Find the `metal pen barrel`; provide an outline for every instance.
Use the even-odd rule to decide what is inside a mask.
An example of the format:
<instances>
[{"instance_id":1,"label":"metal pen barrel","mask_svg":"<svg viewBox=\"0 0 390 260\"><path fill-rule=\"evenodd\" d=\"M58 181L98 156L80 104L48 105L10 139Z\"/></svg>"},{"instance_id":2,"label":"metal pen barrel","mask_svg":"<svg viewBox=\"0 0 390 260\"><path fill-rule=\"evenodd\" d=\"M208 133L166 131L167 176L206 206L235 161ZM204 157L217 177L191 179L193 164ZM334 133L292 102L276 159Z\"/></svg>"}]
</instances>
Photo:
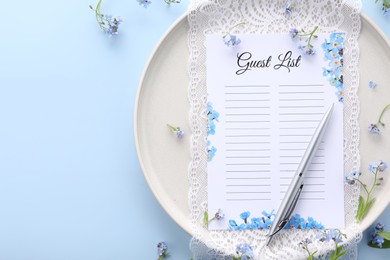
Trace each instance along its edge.
<instances>
[{"instance_id":1,"label":"metal pen barrel","mask_svg":"<svg viewBox=\"0 0 390 260\"><path fill-rule=\"evenodd\" d=\"M294 202L297 192L300 192L301 187L303 183L305 173L309 167L314 156L317 150L320 145L327 126L329 122L334 108L334 103L328 110L324 115L321 121L316 129L306 150L296 171L293 179L290 184L288 189L280 205L272 226L269 233L269 237L266 245L269 245L272 239L274 233L278 233L277 229L281 227L280 226L281 221L283 221L286 216L286 213L289 208Z\"/></svg>"}]
</instances>

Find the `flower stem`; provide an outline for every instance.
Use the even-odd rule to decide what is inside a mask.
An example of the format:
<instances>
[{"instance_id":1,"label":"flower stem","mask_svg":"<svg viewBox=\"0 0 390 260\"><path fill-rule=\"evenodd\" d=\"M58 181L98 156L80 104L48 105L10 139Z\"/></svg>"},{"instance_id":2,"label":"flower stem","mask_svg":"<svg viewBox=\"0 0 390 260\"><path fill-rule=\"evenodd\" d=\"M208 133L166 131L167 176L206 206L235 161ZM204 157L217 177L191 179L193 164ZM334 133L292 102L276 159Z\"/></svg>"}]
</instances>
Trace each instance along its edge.
<instances>
[{"instance_id":1,"label":"flower stem","mask_svg":"<svg viewBox=\"0 0 390 260\"><path fill-rule=\"evenodd\" d=\"M315 33L318 29L318 26L315 26L314 30L310 33L310 36L308 42L310 45L310 42Z\"/></svg>"},{"instance_id":2,"label":"flower stem","mask_svg":"<svg viewBox=\"0 0 390 260\"><path fill-rule=\"evenodd\" d=\"M309 36L309 42L310 40L314 35L315 31L316 32L318 28L318 26L314 26L316 27L309 33L301 34L297 34L297 36L301 37L305 36Z\"/></svg>"},{"instance_id":3,"label":"flower stem","mask_svg":"<svg viewBox=\"0 0 390 260\"><path fill-rule=\"evenodd\" d=\"M169 124L167 124L167 126L170 130L174 132L178 130L177 127L175 127Z\"/></svg>"},{"instance_id":4,"label":"flower stem","mask_svg":"<svg viewBox=\"0 0 390 260\"><path fill-rule=\"evenodd\" d=\"M358 179L356 179L361 185L365 190L368 195L369 192L366 187L365 184Z\"/></svg>"},{"instance_id":5,"label":"flower stem","mask_svg":"<svg viewBox=\"0 0 390 260\"><path fill-rule=\"evenodd\" d=\"M372 194L371 193L373 190L376 184L377 176L379 170L379 166L378 168L377 166L375 174L373 175L375 175L374 180L374 181L370 190L368 194L368 196Z\"/></svg>"},{"instance_id":6,"label":"flower stem","mask_svg":"<svg viewBox=\"0 0 390 260\"><path fill-rule=\"evenodd\" d=\"M244 24L246 23L243 21L239 23L230 28L229 32L235 28Z\"/></svg>"},{"instance_id":7,"label":"flower stem","mask_svg":"<svg viewBox=\"0 0 390 260\"><path fill-rule=\"evenodd\" d=\"M383 126L385 125L381 120L386 110L388 110L390 108L390 104L386 105L388 106L385 106L380 115L378 120L377 124L381 124Z\"/></svg>"},{"instance_id":8,"label":"flower stem","mask_svg":"<svg viewBox=\"0 0 390 260\"><path fill-rule=\"evenodd\" d=\"M374 181L369 191L362 182L358 179L357 179L360 184L362 185L365 190L367 194L367 196L365 200L365 205L367 205L367 204L370 200L371 193L373 192L375 185L376 187L377 176L379 169L380 168L377 168L375 174L374 172L375 178L374 176Z\"/></svg>"},{"instance_id":9,"label":"flower stem","mask_svg":"<svg viewBox=\"0 0 390 260\"><path fill-rule=\"evenodd\" d=\"M226 32L223 36L223 38L228 37L226 36L230 35L231 31L235 28L244 24L246 23L243 21L239 23L230 28L228 32ZM210 114L210 110L209 113L207 114Z\"/></svg>"}]
</instances>

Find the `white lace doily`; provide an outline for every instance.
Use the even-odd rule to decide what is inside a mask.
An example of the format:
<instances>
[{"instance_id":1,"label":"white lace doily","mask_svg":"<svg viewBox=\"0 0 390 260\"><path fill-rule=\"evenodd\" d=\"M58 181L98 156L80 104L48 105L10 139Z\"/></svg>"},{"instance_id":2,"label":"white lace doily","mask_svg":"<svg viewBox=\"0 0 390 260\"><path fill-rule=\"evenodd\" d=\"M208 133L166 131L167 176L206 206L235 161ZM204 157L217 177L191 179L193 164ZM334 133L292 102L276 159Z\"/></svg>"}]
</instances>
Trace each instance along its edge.
<instances>
[{"instance_id":1,"label":"white lace doily","mask_svg":"<svg viewBox=\"0 0 390 260\"><path fill-rule=\"evenodd\" d=\"M206 61L205 34L222 34L238 23L245 21L245 25L236 28L235 33L258 34L281 33L287 33L290 28L306 29L308 31L315 26L319 26L318 32L328 33L341 30L347 34L344 46L344 169L347 173L354 169L358 170L360 165L360 159L358 147L359 141L359 127L358 123L359 105L357 93L359 84L358 63L359 58L358 39L361 25L360 20L361 0L299 0L291 1L292 13L289 17L283 10L287 0L192 0L188 16L189 25L188 42L190 54L189 61L189 75L190 125L192 129L191 145L191 154L192 158L189 169L189 182L190 186L189 195L190 215L194 237L190 245L194 259L232 259L237 244L245 242L250 244L254 247L255 259L304 259L308 256L296 243L310 236L314 241L315 231L294 230L286 231L274 238L275 242L268 248L264 248L266 231L208 231L203 225L203 214L207 207L207 188L206 119L205 115L206 107ZM348 235L344 245L348 250L345 259L357 259L357 244L362 237L362 233L354 218L356 214L360 190L358 186L345 186L345 207L347 228L342 232ZM333 243L313 242L312 247L318 250L315 259L326 259L330 252L334 247Z\"/></svg>"}]
</instances>

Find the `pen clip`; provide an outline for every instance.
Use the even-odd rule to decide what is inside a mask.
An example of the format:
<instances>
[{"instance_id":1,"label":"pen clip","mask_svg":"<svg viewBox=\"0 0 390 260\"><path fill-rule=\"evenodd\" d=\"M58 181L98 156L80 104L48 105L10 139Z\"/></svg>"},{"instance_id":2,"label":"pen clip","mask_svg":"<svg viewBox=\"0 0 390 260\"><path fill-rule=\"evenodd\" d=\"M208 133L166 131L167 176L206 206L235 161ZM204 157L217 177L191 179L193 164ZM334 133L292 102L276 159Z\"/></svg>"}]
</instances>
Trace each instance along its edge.
<instances>
[{"instance_id":1,"label":"pen clip","mask_svg":"<svg viewBox=\"0 0 390 260\"><path fill-rule=\"evenodd\" d=\"M274 236L276 234L281 230L283 229L285 225L289 222L291 216L295 208L299 198L304 185L302 183L298 190L291 203L291 204L285 214L285 217L278 223L278 227L273 233L268 235L270 237Z\"/></svg>"}]
</instances>

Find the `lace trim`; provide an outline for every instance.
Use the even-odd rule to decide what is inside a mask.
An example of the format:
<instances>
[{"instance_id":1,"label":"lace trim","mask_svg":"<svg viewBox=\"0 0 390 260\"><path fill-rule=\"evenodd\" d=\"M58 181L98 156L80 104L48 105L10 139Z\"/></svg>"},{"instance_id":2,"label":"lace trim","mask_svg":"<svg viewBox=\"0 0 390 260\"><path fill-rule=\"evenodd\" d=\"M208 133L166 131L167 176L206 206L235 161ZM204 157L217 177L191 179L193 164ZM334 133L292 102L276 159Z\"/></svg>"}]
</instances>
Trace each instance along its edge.
<instances>
[{"instance_id":1,"label":"lace trim","mask_svg":"<svg viewBox=\"0 0 390 260\"><path fill-rule=\"evenodd\" d=\"M188 34L188 43L190 55L188 72L190 79L189 89L191 138L191 159L188 175L190 187L189 194L190 216L194 236L190 243L194 259L230 259L235 252L235 246L239 243L245 242L254 246L256 258L267 259L304 259L307 255L298 247L297 242L309 236L314 241L315 231L292 230L275 237L276 243L270 248L261 248L265 241L265 231L208 231L202 224L203 214L207 207L207 187L206 120L205 116L206 106L206 63L205 34L221 34L242 21L246 21L245 25L236 28L236 33L258 34L277 33L287 33L291 27L309 30L318 24L319 32L330 33L336 31L342 31L346 33L344 56L345 67L344 74L344 155L345 173L360 167L358 118L359 114L359 102L357 93L359 84L358 64L359 58L358 38L361 26L360 20L361 0L314 0L292 1L293 14L289 16L284 13L285 0L192 0L188 14L188 21L190 26ZM347 234L346 246L348 250L346 259L357 259L357 244L361 239L363 233L353 217L356 215L360 190L358 186L345 186L345 207L347 228L343 231ZM325 259L333 248L332 243L322 243L314 242L313 246L320 251L315 256L320 259Z\"/></svg>"}]
</instances>

